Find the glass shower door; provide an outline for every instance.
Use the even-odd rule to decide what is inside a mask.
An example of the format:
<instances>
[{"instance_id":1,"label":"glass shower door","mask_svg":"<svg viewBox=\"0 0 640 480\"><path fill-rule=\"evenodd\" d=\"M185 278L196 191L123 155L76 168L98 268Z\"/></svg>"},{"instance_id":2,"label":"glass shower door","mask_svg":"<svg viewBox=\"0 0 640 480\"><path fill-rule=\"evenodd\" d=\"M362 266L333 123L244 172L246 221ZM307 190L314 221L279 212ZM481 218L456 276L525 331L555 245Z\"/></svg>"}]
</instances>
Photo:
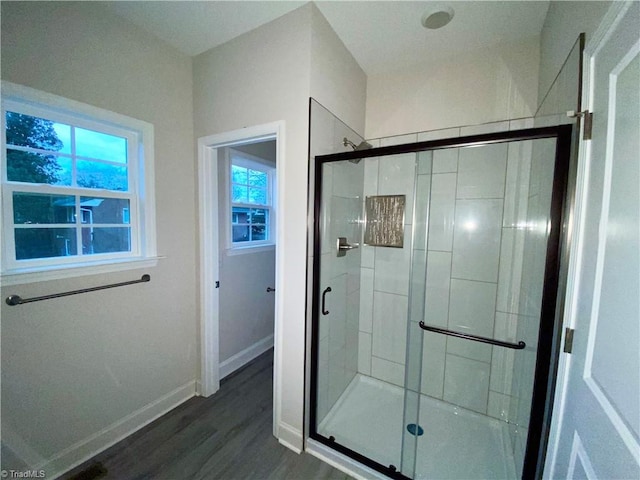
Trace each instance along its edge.
<instances>
[{"instance_id":1,"label":"glass shower door","mask_svg":"<svg viewBox=\"0 0 640 480\"><path fill-rule=\"evenodd\" d=\"M405 470L405 465L414 464L403 457L402 449L416 447L404 445L405 383L409 301L409 276L412 247L412 228L416 153L385 157L384 163L375 158L358 159L321 163L315 175L321 179L320 194L316 208L316 271L315 333L317 349L314 356L317 360L314 398L316 403L312 417L312 436L337 449L388 475L410 478L414 472ZM418 402L413 402L414 416L417 422Z\"/></svg>"},{"instance_id":2,"label":"glass shower door","mask_svg":"<svg viewBox=\"0 0 640 480\"><path fill-rule=\"evenodd\" d=\"M353 407L345 401L346 393L353 383L357 373L360 296L360 279L362 198L364 165L346 161L323 164L319 174L321 179L321 204L317 212L316 266L315 271L317 288L315 305L314 340L316 365L315 386L315 407L312 414L312 425L318 433L327 439L345 440L341 430L334 427L351 418L350 411Z\"/></svg>"},{"instance_id":3,"label":"glass shower door","mask_svg":"<svg viewBox=\"0 0 640 480\"><path fill-rule=\"evenodd\" d=\"M535 470L544 402L539 393L534 409L534 384L539 388L546 382L553 334L555 291L547 284L547 298L543 298L546 276L553 278L557 257L557 238L561 213L562 181L556 168L556 137L443 148L431 151L433 166L429 182L417 183L416 199L428 204L425 225L425 267L412 275L419 279L424 271L424 289L415 289L423 304L415 301L420 319L417 326L423 333L419 425L424 433L417 442L415 478L465 479L474 478L528 478ZM542 368L535 369L540 356Z\"/></svg>"}]
</instances>

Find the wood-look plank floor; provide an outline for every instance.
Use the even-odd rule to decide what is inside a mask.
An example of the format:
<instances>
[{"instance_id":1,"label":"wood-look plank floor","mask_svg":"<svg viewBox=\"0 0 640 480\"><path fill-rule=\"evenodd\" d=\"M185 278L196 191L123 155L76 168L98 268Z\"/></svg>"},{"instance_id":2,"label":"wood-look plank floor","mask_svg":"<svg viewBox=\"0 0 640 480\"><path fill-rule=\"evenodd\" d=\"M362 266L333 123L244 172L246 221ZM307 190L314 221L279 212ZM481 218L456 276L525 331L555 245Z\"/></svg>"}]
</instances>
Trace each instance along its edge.
<instances>
[{"instance_id":1,"label":"wood-look plank floor","mask_svg":"<svg viewBox=\"0 0 640 480\"><path fill-rule=\"evenodd\" d=\"M279 444L272 434L272 388L273 352L269 351L222 381L220 391L210 398L194 397L144 428L61 477L66 480L88 480L92 478L126 480L143 479L191 480L204 479L242 480L279 479L295 480L346 479L350 477L308 454L297 454ZM98 476L81 474L98 461L106 469L106 473Z\"/></svg>"}]
</instances>

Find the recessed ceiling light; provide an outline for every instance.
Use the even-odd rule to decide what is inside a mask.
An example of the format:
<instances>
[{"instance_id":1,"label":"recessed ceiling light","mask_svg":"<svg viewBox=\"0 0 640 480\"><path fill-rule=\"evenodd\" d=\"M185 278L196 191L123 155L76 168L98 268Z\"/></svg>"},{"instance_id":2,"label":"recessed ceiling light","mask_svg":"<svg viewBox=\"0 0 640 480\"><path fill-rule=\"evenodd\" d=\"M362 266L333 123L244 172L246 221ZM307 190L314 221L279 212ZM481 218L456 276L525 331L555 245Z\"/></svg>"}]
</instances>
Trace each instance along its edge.
<instances>
[{"instance_id":1,"label":"recessed ceiling light","mask_svg":"<svg viewBox=\"0 0 640 480\"><path fill-rule=\"evenodd\" d=\"M449 7L439 8L437 11L430 10L426 12L422 17L421 22L424 27L430 29L438 29L443 27L447 25L453 18L455 13L453 9Z\"/></svg>"}]
</instances>

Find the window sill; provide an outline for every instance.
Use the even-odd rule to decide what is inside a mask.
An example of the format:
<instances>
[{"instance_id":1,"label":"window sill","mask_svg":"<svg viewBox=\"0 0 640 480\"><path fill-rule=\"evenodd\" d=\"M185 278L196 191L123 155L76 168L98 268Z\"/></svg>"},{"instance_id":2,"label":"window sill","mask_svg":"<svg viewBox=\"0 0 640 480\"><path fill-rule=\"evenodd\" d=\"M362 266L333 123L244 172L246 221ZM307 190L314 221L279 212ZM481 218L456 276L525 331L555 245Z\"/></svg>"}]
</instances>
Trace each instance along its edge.
<instances>
[{"instance_id":1,"label":"window sill","mask_svg":"<svg viewBox=\"0 0 640 480\"><path fill-rule=\"evenodd\" d=\"M231 247L226 250L226 255L231 256L249 254L260 253L264 252L275 251L275 244L267 244L263 245L259 245L238 247Z\"/></svg>"},{"instance_id":2,"label":"window sill","mask_svg":"<svg viewBox=\"0 0 640 480\"><path fill-rule=\"evenodd\" d=\"M57 266L48 268L28 269L22 269L3 272L0 278L2 286L8 286L40 282L107 273L138 269L148 268L157 266L158 260L166 257L150 257L141 259L113 260L88 264L82 264L68 265L63 267Z\"/></svg>"}]
</instances>

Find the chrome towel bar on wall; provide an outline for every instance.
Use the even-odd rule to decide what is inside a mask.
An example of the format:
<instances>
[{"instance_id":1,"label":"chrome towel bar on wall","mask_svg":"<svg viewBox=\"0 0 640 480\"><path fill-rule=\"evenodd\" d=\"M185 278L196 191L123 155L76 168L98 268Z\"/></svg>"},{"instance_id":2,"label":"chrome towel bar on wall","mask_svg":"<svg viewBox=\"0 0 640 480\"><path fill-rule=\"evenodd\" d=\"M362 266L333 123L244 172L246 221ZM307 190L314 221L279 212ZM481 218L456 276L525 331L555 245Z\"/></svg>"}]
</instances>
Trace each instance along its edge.
<instances>
[{"instance_id":1,"label":"chrome towel bar on wall","mask_svg":"<svg viewBox=\"0 0 640 480\"><path fill-rule=\"evenodd\" d=\"M424 330L465 339L512 349L524 349L527 344L523 341L519 341L517 344L474 335L459 332L426 325L422 320L419 323L420 328Z\"/></svg>"},{"instance_id":2,"label":"chrome towel bar on wall","mask_svg":"<svg viewBox=\"0 0 640 480\"><path fill-rule=\"evenodd\" d=\"M6 303L11 306L51 299L95 291L129 285L146 282L150 281L150 274L144 274L140 279L94 287L59 293L23 299L18 295L9 295L6 299Z\"/></svg>"}]
</instances>

